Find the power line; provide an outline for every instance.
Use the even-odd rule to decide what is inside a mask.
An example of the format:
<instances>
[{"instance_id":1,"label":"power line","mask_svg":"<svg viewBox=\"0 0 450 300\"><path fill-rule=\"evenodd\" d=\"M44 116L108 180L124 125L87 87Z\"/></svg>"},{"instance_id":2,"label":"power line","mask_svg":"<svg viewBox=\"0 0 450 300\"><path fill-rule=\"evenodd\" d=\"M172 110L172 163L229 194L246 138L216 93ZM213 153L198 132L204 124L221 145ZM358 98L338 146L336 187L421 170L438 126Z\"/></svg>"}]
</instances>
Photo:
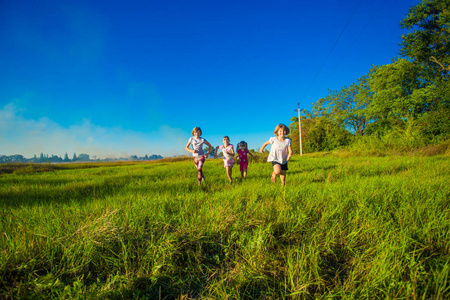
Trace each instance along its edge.
<instances>
[{"instance_id":1,"label":"power line","mask_svg":"<svg viewBox=\"0 0 450 300\"><path fill-rule=\"evenodd\" d=\"M357 10L362 0L359 0L356 6L348 20L340 34L332 47L329 52L318 71L313 78L310 84L307 89L303 95L303 98L309 91L312 85L316 79L323 68L328 59L339 41L341 37L345 31L350 22Z\"/></svg>"},{"instance_id":2,"label":"power line","mask_svg":"<svg viewBox=\"0 0 450 300\"><path fill-rule=\"evenodd\" d=\"M348 48L344 55L342 55L340 59L338 61L335 66L330 73L330 75L325 79L327 80L336 69L345 56L348 54L356 42L376 16L383 6L387 1L388 0L384 0L375 12L374 12L369 20L359 33L355 38L351 44Z\"/></svg>"}]
</instances>

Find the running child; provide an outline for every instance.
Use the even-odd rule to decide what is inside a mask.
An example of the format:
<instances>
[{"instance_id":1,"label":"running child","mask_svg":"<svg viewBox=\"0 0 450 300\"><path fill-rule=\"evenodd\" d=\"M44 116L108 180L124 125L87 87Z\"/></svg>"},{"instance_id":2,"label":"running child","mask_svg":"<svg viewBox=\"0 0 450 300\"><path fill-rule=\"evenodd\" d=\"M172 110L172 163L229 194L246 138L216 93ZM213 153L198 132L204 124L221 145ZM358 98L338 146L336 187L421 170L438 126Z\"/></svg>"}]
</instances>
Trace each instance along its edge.
<instances>
[{"instance_id":1,"label":"running child","mask_svg":"<svg viewBox=\"0 0 450 300\"><path fill-rule=\"evenodd\" d=\"M250 155L254 160L254 156L248 151L248 147L247 142L243 141L240 141L237 147L237 153L239 161L238 162L240 166L241 178L246 179L247 175L248 163L248 159L247 155Z\"/></svg>"},{"instance_id":2,"label":"running child","mask_svg":"<svg viewBox=\"0 0 450 300\"><path fill-rule=\"evenodd\" d=\"M219 149L221 150L223 154L224 166L225 167L227 176L230 184L232 183L232 170L234 163L234 156L235 154L234 149L232 144L230 144L230 140L228 136L223 137L223 145L217 146L216 149L215 154L215 158L217 158L217 154Z\"/></svg>"},{"instance_id":3,"label":"running child","mask_svg":"<svg viewBox=\"0 0 450 300\"><path fill-rule=\"evenodd\" d=\"M185 148L186 151L193 153L194 162L198 172L198 185L205 181L205 176L203 175L202 168L204 164L205 160L209 155L212 147L210 143L205 139L201 137L202 131L200 127L196 127L191 131L193 136L189 139L187 144ZM207 152L205 155L203 148L203 144L205 144L209 147ZM190 145L193 145L191 150Z\"/></svg>"},{"instance_id":4,"label":"running child","mask_svg":"<svg viewBox=\"0 0 450 300\"><path fill-rule=\"evenodd\" d=\"M281 180L281 185L285 185L286 177L286 172L288 169L288 162L292 156L291 140L285 136L290 132L288 127L284 124L280 124L275 127L274 133L277 137L272 137L266 142L262 146L260 152L263 153L266 146L270 144L272 145L267 162L272 162L273 167L273 171L271 177L271 181L275 183L276 181L276 176L279 175Z\"/></svg>"}]
</instances>

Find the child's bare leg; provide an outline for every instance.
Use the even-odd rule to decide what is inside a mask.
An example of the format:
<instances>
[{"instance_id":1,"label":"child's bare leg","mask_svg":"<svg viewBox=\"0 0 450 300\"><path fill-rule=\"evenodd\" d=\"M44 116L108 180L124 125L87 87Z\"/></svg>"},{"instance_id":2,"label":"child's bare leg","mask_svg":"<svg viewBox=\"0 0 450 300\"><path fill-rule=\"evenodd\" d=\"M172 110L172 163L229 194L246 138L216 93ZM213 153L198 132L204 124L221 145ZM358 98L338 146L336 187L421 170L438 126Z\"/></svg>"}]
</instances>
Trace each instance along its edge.
<instances>
[{"instance_id":1,"label":"child's bare leg","mask_svg":"<svg viewBox=\"0 0 450 300\"><path fill-rule=\"evenodd\" d=\"M282 172L281 167L279 164L275 164L273 167L274 171L274 174L277 175L278 175Z\"/></svg>"},{"instance_id":2,"label":"child's bare leg","mask_svg":"<svg viewBox=\"0 0 450 300\"><path fill-rule=\"evenodd\" d=\"M243 174L243 178L246 179L247 175L247 170L244 169Z\"/></svg>"},{"instance_id":3,"label":"child's bare leg","mask_svg":"<svg viewBox=\"0 0 450 300\"><path fill-rule=\"evenodd\" d=\"M272 182L276 183L276 176L280 174L282 172L281 167L280 165L276 164L273 167L273 172L271 178Z\"/></svg>"},{"instance_id":4,"label":"child's bare leg","mask_svg":"<svg viewBox=\"0 0 450 300\"><path fill-rule=\"evenodd\" d=\"M226 167L226 171L228 179L231 184L232 181L232 168L230 167Z\"/></svg>"},{"instance_id":5,"label":"child's bare leg","mask_svg":"<svg viewBox=\"0 0 450 300\"><path fill-rule=\"evenodd\" d=\"M204 159L194 159L195 165L197 169L198 173L198 183L200 186L202 178L204 178L203 171L202 173L202 168L204 163Z\"/></svg>"},{"instance_id":6,"label":"child's bare leg","mask_svg":"<svg viewBox=\"0 0 450 300\"><path fill-rule=\"evenodd\" d=\"M284 186L286 182L286 171L284 170L283 169L280 173L281 185Z\"/></svg>"}]
</instances>

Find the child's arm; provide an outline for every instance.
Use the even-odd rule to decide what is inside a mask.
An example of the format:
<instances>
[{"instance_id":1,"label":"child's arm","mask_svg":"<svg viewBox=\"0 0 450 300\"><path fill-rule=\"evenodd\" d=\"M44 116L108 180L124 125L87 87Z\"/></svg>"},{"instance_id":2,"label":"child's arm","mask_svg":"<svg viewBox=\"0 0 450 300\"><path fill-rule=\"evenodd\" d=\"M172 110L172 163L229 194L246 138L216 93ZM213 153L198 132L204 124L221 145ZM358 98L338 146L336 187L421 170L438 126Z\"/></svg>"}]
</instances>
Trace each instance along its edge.
<instances>
[{"instance_id":1,"label":"child's arm","mask_svg":"<svg viewBox=\"0 0 450 300\"><path fill-rule=\"evenodd\" d=\"M288 152L287 161L289 161L292 156L292 152L293 153L291 145L288 145Z\"/></svg>"},{"instance_id":2,"label":"child's arm","mask_svg":"<svg viewBox=\"0 0 450 300\"><path fill-rule=\"evenodd\" d=\"M255 159L252 153L250 152L247 153L252 157L253 161Z\"/></svg>"},{"instance_id":3,"label":"child's arm","mask_svg":"<svg viewBox=\"0 0 450 300\"><path fill-rule=\"evenodd\" d=\"M215 150L215 153L214 158L217 158L218 151L220 146L217 146Z\"/></svg>"},{"instance_id":4,"label":"child's arm","mask_svg":"<svg viewBox=\"0 0 450 300\"><path fill-rule=\"evenodd\" d=\"M185 150L192 153L196 153L195 152L194 150L189 148L189 147L191 144L191 143L189 140L185 148Z\"/></svg>"},{"instance_id":5,"label":"child's arm","mask_svg":"<svg viewBox=\"0 0 450 300\"><path fill-rule=\"evenodd\" d=\"M234 156L235 155L234 148L232 145L231 149L232 150L228 153L231 154Z\"/></svg>"},{"instance_id":6,"label":"child's arm","mask_svg":"<svg viewBox=\"0 0 450 300\"><path fill-rule=\"evenodd\" d=\"M262 146L260 150L260 154L261 152L263 155L265 147L270 144L270 140L268 141L266 141Z\"/></svg>"},{"instance_id":7,"label":"child's arm","mask_svg":"<svg viewBox=\"0 0 450 300\"><path fill-rule=\"evenodd\" d=\"M206 139L204 143L209 147L207 152L205 156L207 159L211 151L212 146L211 145L208 141L206 141Z\"/></svg>"}]
</instances>

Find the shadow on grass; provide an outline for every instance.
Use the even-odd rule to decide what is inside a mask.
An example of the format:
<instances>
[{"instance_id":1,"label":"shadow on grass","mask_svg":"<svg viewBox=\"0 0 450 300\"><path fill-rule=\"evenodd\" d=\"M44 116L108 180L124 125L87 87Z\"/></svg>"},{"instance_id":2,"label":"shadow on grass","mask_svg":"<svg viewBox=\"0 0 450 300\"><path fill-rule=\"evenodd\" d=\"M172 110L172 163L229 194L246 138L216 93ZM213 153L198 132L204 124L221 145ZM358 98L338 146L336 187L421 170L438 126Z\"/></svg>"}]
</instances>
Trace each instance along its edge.
<instances>
[{"instance_id":1,"label":"shadow on grass","mask_svg":"<svg viewBox=\"0 0 450 300\"><path fill-rule=\"evenodd\" d=\"M331 290L337 285L343 284L351 270L352 266L351 265L352 255L350 251L342 244L334 244L327 250L322 250L320 254L321 261L319 265L320 267L320 273L321 277L324 281L325 286Z\"/></svg>"}]
</instances>

